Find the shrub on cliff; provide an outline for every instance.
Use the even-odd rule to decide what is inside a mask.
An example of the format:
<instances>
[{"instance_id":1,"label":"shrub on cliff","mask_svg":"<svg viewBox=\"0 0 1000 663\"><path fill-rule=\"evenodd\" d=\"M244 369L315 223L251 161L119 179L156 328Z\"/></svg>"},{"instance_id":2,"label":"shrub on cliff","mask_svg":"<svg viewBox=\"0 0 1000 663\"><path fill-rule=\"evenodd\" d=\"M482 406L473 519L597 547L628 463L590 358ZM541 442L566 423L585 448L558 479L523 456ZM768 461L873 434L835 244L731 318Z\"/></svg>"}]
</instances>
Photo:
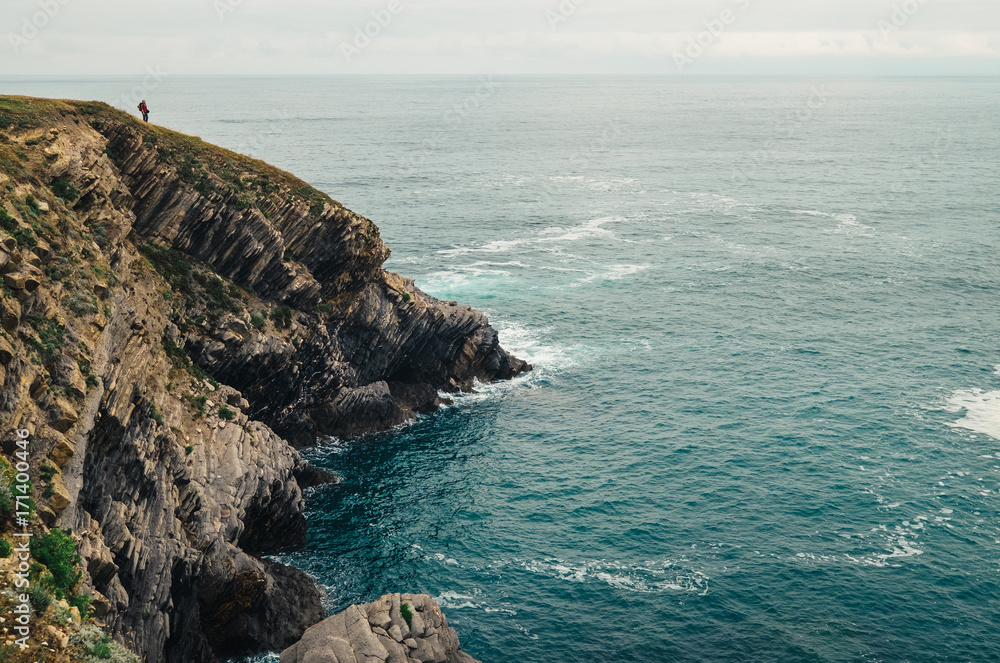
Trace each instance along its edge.
<instances>
[{"instance_id":1,"label":"shrub on cliff","mask_svg":"<svg viewBox=\"0 0 1000 663\"><path fill-rule=\"evenodd\" d=\"M191 292L191 276L192 268L191 263L184 259L180 253L152 244L144 244L139 247L139 251L149 260L153 267L171 286L174 290L185 294Z\"/></svg>"},{"instance_id":2,"label":"shrub on cliff","mask_svg":"<svg viewBox=\"0 0 1000 663\"><path fill-rule=\"evenodd\" d=\"M413 614L410 607L408 603L402 603L400 606L400 615L405 621L408 627L412 628L412 620Z\"/></svg>"},{"instance_id":3,"label":"shrub on cliff","mask_svg":"<svg viewBox=\"0 0 1000 663\"><path fill-rule=\"evenodd\" d=\"M52 181L50 188L57 197L69 202L73 202L78 199L80 194L79 189L65 179L59 178Z\"/></svg>"},{"instance_id":4,"label":"shrub on cliff","mask_svg":"<svg viewBox=\"0 0 1000 663\"><path fill-rule=\"evenodd\" d=\"M0 204L0 228L9 233L12 232L18 228L17 221L9 214L1 202Z\"/></svg>"},{"instance_id":5,"label":"shrub on cliff","mask_svg":"<svg viewBox=\"0 0 1000 663\"><path fill-rule=\"evenodd\" d=\"M11 236L16 240L18 247L25 249L30 249L36 247L38 243L32 231L26 228L18 228L11 232Z\"/></svg>"},{"instance_id":6,"label":"shrub on cliff","mask_svg":"<svg viewBox=\"0 0 1000 663\"><path fill-rule=\"evenodd\" d=\"M5 476L4 476L0 482L0 522L4 521L7 518L14 507L14 501L13 496Z\"/></svg>"},{"instance_id":7,"label":"shrub on cliff","mask_svg":"<svg viewBox=\"0 0 1000 663\"><path fill-rule=\"evenodd\" d=\"M62 354L62 348L65 336L65 329L58 321L35 314L27 315L28 324L35 330L38 338L26 338L26 344L34 350L39 360L45 364L50 364L56 361Z\"/></svg>"},{"instance_id":8,"label":"shrub on cliff","mask_svg":"<svg viewBox=\"0 0 1000 663\"><path fill-rule=\"evenodd\" d=\"M37 201L32 194L27 194L23 202L16 199L12 200L16 209L21 213L23 218L28 219L37 219L41 212L41 209Z\"/></svg>"},{"instance_id":9,"label":"shrub on cliff","mask_svg":"<svg viewBox=\"0 0 1000 663\"><path fill-rule=\"evenodd\" d=\"M32 583L29 590L30 603L36 614L41 615L47 611L52 602L52 595L46 590L44 586L38 583Z\"/></svg>"},{"instance_id":10,"label":"shrub on cliff","mask_svg":"<svg viewBox=\"0 0 1000 663\"><path fill-rule=\"evenodd\" d=\"M30 549L33 558L47 567L52 577L53 588L57 591L57 595L71 593L72 588L79 582L82 576L82 572L77 566L81 561L81 557L76 553L75 544L69 531L55 528L43 537L36 537L31 540Z\"/></svg>"},{"instance_id":11,"label":"shrub on cliff","mask_svg":"<svg viewBox=\"0 0 1000 663\"><path fill-rule=\"evenodd\" d=\"M83 657L80 663L141 663L141 659L136 655L128 651L99 628L92 626L85 626L70 636L70 645L82 649Z\"/></svg>"},{"instance_id":12,"label":"shrub on cliff","mask_svg":"<svg viewBox=\"0 0 1000 663\"><path fill-rule=\"evenodd\" d=\"M276 329L280 331L291 327L293 314L292 309L286 305L280 305L271 314L271 318L274 323Z\"/></svg>"},{"instance_id":13,"label":"shrub on cliff","mask_svg":"<svg viewBox=\"0 0 1000 663\"><path fill-rule=\"evenodd\" d=\"M195 273L193 278L205 289L206 307L211 314L225 311L240 313L244 310L240 301L242 294L239 288L233 284L228 285L223 281L216 277L199 273Z\"/></svg>"}]
</instances>

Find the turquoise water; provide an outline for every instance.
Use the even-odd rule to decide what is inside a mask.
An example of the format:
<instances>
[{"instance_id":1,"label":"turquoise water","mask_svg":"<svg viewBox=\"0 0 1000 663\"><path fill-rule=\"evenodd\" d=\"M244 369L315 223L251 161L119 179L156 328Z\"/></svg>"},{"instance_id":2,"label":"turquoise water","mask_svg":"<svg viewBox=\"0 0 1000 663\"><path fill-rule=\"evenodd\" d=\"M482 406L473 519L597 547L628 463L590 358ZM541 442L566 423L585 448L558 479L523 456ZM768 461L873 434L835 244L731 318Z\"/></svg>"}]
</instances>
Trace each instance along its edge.
<instances>
[{"instance_id":1,"label":"turquoise water","mask_svg":"<svg viewBox=\"0 0 1000 663\"><path fill-rule=\"evenodd\" d=\"M328 441L307 456L345 477L342 486L309 495L309 543L281 559L306 569L326 587L330 611L398 589L436 595L471 653L486 662L667 661L1000 661L1000 295L998 179L1000 80L863 80L475 79L169 79L147 95L156 121L259 156L298 174L377 223L394 253L388 265L438 297L460 300L489 312L505 344L538 368L511 384L491 385L405 428L370 438ZM5 80L0 90L116 100L135 82L117 80Z\"/></svg>"}]
</instances>

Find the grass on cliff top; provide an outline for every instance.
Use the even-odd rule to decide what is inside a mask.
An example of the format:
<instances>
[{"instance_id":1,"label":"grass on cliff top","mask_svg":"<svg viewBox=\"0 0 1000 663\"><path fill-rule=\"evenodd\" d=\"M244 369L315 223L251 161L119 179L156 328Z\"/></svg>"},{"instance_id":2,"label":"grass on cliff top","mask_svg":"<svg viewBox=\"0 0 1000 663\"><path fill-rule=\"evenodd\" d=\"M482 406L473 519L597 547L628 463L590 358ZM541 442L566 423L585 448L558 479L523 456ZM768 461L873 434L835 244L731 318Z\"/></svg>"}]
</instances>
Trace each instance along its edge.
<instances>
[{"instance_id":1,"label":"grass on cliff top","mask_svg":"<svg viewBox=\"0 0 1000 663\"><path fill-rule=\"evenodd\" d=\"M210 172L224 181L239 193L251 188L255 188L265 195L280 187L309 204L314 214L319 213L325 203L335 207L343 207L340 203L293 175L264 162L206 142L200 138L178 132L150 123L146 123L131 115L102 102L87 102L67 101L66 103L88 118L92 126L100 131L102 124L110 121L124 124L143 136L144 142L157 150L161 159L177 168L183 178L190 183L198 185L200 170Z\"/></svg>"},{"instance_id":2,"label":"grass on cliff top","mask_svg":"<svg viewBox=\"0 0 1000 663\"><path fill-rule=\"evenodd\" d=\"M29 129L47 125L75 112L75 108L65 101L16 96L0 96L0 129L4 130L15 129Z\"/></svg>"},{"instance_id":3,"label":"grass on cliff top","mask_svg":"<svg viewBox=\"0 0 1000 663\"><path fill-rule=\"evenodd\" d=\"M318 214L326 203L338 209L344 207L329 196L289 173L260 160L249 157L206 142L198 137L187 135L148 123L103 102L62 100L0 95L0 130L15 133L54 125L68 118L88 123L99 131L108 122L123 124L144 137L144 142L157 150L162 160L174 166L188 182L198 186L200 172L207 171L220 178L240 193L250 190L266 195L280 188L287 189L288 195L300 199L310 205L312 213ZM10 155L0 155L0 168L12 175L24 176L18 160Z\"/></svg>"}]
</instances>

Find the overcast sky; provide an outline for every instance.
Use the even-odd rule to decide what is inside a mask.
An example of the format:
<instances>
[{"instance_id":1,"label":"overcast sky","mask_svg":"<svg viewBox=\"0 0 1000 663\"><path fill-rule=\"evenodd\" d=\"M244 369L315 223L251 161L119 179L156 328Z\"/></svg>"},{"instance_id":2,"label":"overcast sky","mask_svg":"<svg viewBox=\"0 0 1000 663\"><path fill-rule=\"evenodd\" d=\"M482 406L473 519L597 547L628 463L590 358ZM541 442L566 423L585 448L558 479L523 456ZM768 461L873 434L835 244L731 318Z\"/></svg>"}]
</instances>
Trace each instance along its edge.
<instances>
[{"instance_id":1,"label":"overcast sky","mask_svg":"<svg viewBox=\"0 0 1000 663\"><path fill-rule=\"evenodd\" d=\"M333 0L170 0L149 3L138 0L0 0L4 42L0 51L0 74L140 74L149 67L169 74L530 73L667 73L671 74L768 73L1000 74L1000 0Z\"/></svg>"}]
</instances>

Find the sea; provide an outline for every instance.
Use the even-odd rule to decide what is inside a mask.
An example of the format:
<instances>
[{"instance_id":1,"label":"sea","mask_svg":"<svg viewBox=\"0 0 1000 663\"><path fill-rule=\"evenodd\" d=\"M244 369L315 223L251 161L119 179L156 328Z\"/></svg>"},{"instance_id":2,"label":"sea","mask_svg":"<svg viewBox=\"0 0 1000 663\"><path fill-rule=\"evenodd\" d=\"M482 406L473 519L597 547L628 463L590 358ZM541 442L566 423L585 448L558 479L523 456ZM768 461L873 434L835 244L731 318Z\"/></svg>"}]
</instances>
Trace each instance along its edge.
<instances>
[{"instance_id":1,"label":"sea","mask_svg":"<svg viewBox=\"0 0 1000 663\"><path fill-rule=\"evenodd\" d=\"M963 662L1000 659L1000 78L369 77L190 77L158 74L127 78L0 77L0 92L108 101L130 111L145 97L154 122L260 158L292 172L378 224L393 253L387 265L435 296L486 311L505 346L536 369L512 382L485 385L403 428L355 439L329 439L305 453L309 460L344 477L342 485L308 492L309 535L304 548L274 556L315 576L331 613L390 592L426 592L440 602L468 653L486 663Z\"/></svg>"}]
</instances>

